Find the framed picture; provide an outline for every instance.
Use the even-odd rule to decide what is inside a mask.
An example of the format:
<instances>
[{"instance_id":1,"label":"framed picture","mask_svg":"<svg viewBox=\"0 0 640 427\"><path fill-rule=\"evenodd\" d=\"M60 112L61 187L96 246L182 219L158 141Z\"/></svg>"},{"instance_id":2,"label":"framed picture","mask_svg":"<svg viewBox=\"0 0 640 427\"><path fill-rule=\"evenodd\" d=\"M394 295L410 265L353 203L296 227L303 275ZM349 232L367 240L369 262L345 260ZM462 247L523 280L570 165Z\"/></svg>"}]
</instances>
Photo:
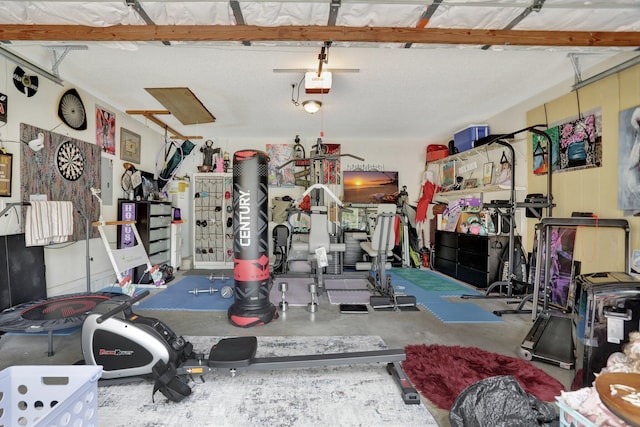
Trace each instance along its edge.
<instances>
[{"instance_id":1,"label":"framed picture","mask_svg":"<svg viewBox=\"0 0 640 427\"><path fill-rule=\"evenodd\" d=\"M465 179L462 185L462 188L465 189L472 189L476 187L477 185L477 179L475 178L467 178L469 179Z\"/></svg>"},{"instance_id":2,"label":"framed picture","mask_svg":"<svg viewBox=\"0 0 640 427\"><path fill-rule=\"evenodd\" d=\"M492 183L493 171L493 163L491 162L487 162L489 163L484 163L483 168L483 182L482 180L483 185L489 185Z\"/></svg>"},{"instance_id":3,"label":"framed picture","mask_svg":"<svg viewBox=\"0 0 640 427\"><path fill-rule=\"evenodd\" d=\"M453 186L455 182L455 160L451 160L442 165L442 187L448 187Z\"/></svg>"},{"instance_id":4,"label":"framed picture","mask_svg":"<svg viewBox=\"0 0 640 427\"><path fill-rule=\"evenodd\" d=\"M120 141L120 158L125 161L136 163L140 163L141 137L137 134L130 131L124 128L121 128Z\"/></svg>"},{"instance_id":5,"label":"framed picture","mask_svg":"<svg viewBox=\"0 0 640 427\"><path fill-rule=\"evenodd\" d=\"M5 197L11 197L12 170L12 154L8 153L0 153L0 196Z\"/></svg>"},{"instance_id":6,"label":"framed picture","mask_svg":"<svg viewBox=\"0 0 640 427\"><path fill-rule=\"evenodd\" d=\"M96 105L96 144L101 147L103 152L115 155L116 149L116 144L115 140L116 136L116 117L114 113L105 109L105 108Z\"/></svg>"}]
</instances>

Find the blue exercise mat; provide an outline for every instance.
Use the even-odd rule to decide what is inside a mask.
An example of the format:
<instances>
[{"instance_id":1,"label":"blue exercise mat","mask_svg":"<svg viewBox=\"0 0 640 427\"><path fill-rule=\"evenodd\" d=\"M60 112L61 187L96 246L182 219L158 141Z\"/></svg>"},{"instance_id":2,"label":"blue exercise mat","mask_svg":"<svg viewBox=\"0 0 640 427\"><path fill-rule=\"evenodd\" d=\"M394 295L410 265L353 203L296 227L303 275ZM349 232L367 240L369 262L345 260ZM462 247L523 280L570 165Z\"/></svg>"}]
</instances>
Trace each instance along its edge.
<instances>
[{"instance_id":1,"label":"blue exercise mat","mask_svg":"<svg viewBox=\"0 0 640 427\"><path fill-rule=\"evenodd\" d=\"M173 310L196 311L227 311L230 306L234 302L234 298L222 298L219 291L211 295L208 293L202 293L195 295L188 291L195 289L208 289L211 287L218 290L226 285L233 287L234 283L232 278L223 281L218 279L211 281L207 276L188 276L153 295L142 300L135 308L142 310Z\"/></svg>"},{"instance_id":2,"label":"blue exercise mat","mask_svg":"<svg viewBox=\"0 0 640 427\"><path fill-rule=\"evenodd\" d=\"M439 301L427 301L420 304L444 323L503 323L501 317L497 316L492 313L485 310L481 307L473 303L465 302L453 302L442 299Z\"/></svg>"},{"instance_id":3,"label":"blue exercise mat","mask_svg":"<svg viewBox=\"0 0 640 427\"><path fill-rule=\"evenodd\" d=\"M480 295L480 293L437 273L427 270L415 270L411 271L394 269L388 272L392 279L392 286L402 293L415 296L417 304L423 307L444 323L473 323L504 322L501 318L471 302L452 301L447 298L456 297L464 294L475 295Z\"/></svg>"},{"instance_id":4,"label":"blue exercise mat","mask_svg":"<svg viewBox=\"0 0 640 427\"><path fill-rule=\"evenodd\" d=\"M442 274L430 270L412 269L392 269L387 273L391 275L393 283L410 283L423 289L430 292L442 292L443 295L456 296L464 294L479 295L479 292L452 279Z\"/></svg>"}]
</instances>

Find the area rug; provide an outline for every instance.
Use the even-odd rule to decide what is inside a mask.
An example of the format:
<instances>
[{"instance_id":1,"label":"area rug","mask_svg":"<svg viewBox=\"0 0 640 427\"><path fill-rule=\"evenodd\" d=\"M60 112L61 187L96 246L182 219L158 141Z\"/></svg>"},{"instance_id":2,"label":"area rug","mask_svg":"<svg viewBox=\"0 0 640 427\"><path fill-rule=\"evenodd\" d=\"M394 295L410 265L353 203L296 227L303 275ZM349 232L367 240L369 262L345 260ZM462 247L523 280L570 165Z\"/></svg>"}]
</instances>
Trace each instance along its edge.
<instances>
[{"instance_id":1,"label":"area rug","mask_svg":"<svg viewBox=\"0 0 640 427\"><path fill-rule=\"evenodd\" d=\"M167 288L158 292L151 296L144 299L138 304L137 309L142 310L173 310L196 311L227 311L230 306L234 302L234 298L223 298L219 291L212 294L206 292L200 292L196 295L189 292L195 289L204 290L211 288L220 290L224 285L233 287L234 283L233 278L222 280L217 279L212 281L206 276L188 276L174 283L170 283Z\"/></svg>"},{"instance_id":2,"label":"area rug","mask_svg":"<svg viewBox=\"0 0 640 427\"><path fill-rule=\"evenodd\" d=\"M158 392L152 402L152 383L138 383L98 388L98 418L101 424L112 426L180 426L184 425L205 426L400 426L437 426L436 421L424 405L406 405L402 400L399 389L383 364L358 365L277 370L240 371L234 378L222 369L206 375L204 384L196 378L192 394L180 403L170 402ZM381 338L372 336L332 337L291 337L258 337L258 357L374 350L387 348ZM206 352L220 337L186 337L198 351Z\"/></svg>"},{"instance_id":3,"label":"area rug","mask_svg":"<svg viewBox=\"0 0 640 427\"><path fill-rule=\"evenodd\" d=\"M522 359L489 352L473 347L430 345L410 345L405 348L407 359L402 363L403 369L414 385L417 390L439 408L449 410L457 397L464 389L482 379L495 376L510 375L515 377L524 390L543 401L552 402L564 389L561 383L529 362Z\"/></svg>"}]
</instances>

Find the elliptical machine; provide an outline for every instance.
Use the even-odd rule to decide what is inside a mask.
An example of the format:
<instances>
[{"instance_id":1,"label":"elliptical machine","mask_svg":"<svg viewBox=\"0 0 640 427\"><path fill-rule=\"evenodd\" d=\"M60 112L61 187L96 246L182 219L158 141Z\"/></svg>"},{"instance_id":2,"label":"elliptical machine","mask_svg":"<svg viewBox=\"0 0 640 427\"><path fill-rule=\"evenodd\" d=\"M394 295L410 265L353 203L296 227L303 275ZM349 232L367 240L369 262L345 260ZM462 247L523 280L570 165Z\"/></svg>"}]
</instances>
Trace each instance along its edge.
<instances>
[{"instance_id":1,"label":"elliptical machine","mask_svg":"<svg viewBox=\"0 0 640 427\"><path fill-rule=\"evenodd\" d=\"M82 348L85 364L101 365L103 369L101 384L105 385L132 381L133 377L154 380L153 396L157 390L171 401L179 402L191 394L189 383L193 375L201 376L216 369L228 369L232 376L243 369L261 369L266 370L373 363L387 363L387 371L399 386L403 400L407 404L420 404L419 395L402 369L400 362L407 358L403 349L391 349L370 351L256 358L257 338L253 336L221 339L213 345L208 356L193 351L193 345L174 333L169 326L155 318L136 315L131 307L149 294L148 289L131 299L124 301L105 301L86 317L82 329Z\"/></svg>"}]
</instances>

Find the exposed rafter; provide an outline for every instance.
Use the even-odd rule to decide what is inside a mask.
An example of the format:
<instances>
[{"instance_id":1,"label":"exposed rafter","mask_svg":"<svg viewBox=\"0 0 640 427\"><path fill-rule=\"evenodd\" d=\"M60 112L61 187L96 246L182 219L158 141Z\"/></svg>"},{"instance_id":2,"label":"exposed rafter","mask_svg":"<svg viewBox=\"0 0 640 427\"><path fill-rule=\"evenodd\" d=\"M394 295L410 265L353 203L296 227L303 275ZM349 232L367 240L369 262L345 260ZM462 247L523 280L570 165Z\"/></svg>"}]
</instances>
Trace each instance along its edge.
<instances>
[{"instance_id":1,"label":"exposed rafter","mask_svg":"<svg viewBox=\"0 0 640 427\"><path fill-rule=\"evenodd\" d=\"M327 26L335 26L336 24L338 13L341 6L341 0L331 0L329 14Z\"/></svg>"},{"instance_id":2,"label":"exposed rafter","mask_svg":"<svg viewBox=\"0 0 640 427\"><path fill-rule=\"evenodd\" d=\"M236 25L242 25L240 26L246 25L242 11L239 2L236 0L230 0L229 4L233 12L236 23ZM251 42L247 40L246 40L241 43L246 46L250 46Z\"/></svg>"},{"instance_id":3,"label":"exposed rafter","mask_svg":"<svg viewBox=\"0 0 640 427\"><path fill-rule=\"evenodd\" d=\"M434 0L432 4L430 4L427 8L422 14L419 20L416 25L416 28L426 28L429 21L439 7L443 0ZM413 43L406 43L404 47L409 49Z\"/></svg>"},{"instance_id":4,"label":"exposed rafter","mask_svg":"<svg viewBox=\"0 0 640 427\"><path fill-rule=\"evenodd\" d=\"M545 0L532 0L532 4L523 10L524 11L517 16L504 27L503 30L510 30L514 28L518 24L522 21L532 12L538 12L541 10ZM484 46L481 49L486 50L492 46L488 44Z\"/></svg>"},{"instance_id":5,"label":"exposed rafter","mask_svg":"<svg viewBox=\"0 0 640 427\"><path fill-rule=\"evenodd\" d=\"M280 26L269 27L253 26L242 26L158 25L154 26L122 25L106 27L96 27L77 25L25 25L14 24L0 26L0 40L61 41L155 41L160 40L191 41L312 41L396 43L451 44L482 45L557 46L606 47L640 47L640 32L553 31L511 30L430 28L368 27Z\"/></svg>"},{"instance_id":6,"label":"exposed rafter","mask_svg":"<svg viewBox=\"0 0 640 427\"><path fill-rule=\"evenodd\" d=\"M139 0L124 0L128 7L132 7L134 11L138 14L147 25L155 25L155 22L151 18L146 11L138 1ZM169 41L164 40L162 43L168 46L171 44Z\"/></svg>"}]
</instances>

